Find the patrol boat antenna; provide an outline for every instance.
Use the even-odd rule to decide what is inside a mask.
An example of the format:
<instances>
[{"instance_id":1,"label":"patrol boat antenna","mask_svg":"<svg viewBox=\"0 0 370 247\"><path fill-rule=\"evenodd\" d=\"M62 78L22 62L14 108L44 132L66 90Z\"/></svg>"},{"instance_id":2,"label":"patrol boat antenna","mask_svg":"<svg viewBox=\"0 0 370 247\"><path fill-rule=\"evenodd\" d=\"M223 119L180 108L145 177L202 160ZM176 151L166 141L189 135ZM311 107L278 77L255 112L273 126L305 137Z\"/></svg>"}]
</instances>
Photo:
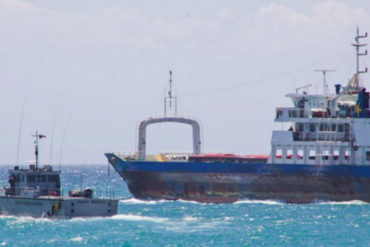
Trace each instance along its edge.
<instances>
[{"instance_id":1,"label":"patrol boat antenna","mask_svg":"<svg viewBox=\"0 0 370 247\"><path fill-rule=\"evenodd\" d=\"M364 35L360 35L359 29L357 26L357 33L355 39L355 43L351 45L354 46L356 49L356 71L355 84L354 86L358 88L359 86L359 78L358 78L360 73L367 73L369 68L365 67L365 68L366 69L361 71L359 67L359 60L360 56L364 56L368 54L367 50L366 49L364 53L360 53L360 48L368 45L365 43L360 44L360 39L365 38L369 35L367 33L366 31Z\"/></svg>"},{"instance_id":2,"label":"patrol boat antenna","mask_svg":"<svg viewBox=\"0 0 370 247\"><path fill-rule=\"evenodd\" d=\"M326 73L329 72L333 72L336 70L326 69L317 69L313 71L318 72L322 72L323 76L323 92L324 96L327 96L328 94L328 87L326 77Z\"/></svg>"},{"instance_id":3,"label":"patrol boat antenna","mask_svg":"<svg viewBox=\"0 0 370 247\"><path fill-rule=\"evenodd\" d=\"M46 138L46 135L44 135L38 134L38 131L36 131L36 134L31 136L35 137L35 142L34 140L35 148L35 155L36 159L35 162L35 166L36 170L38 169L39 161L39 157L38 159L39 154L38 149L38 143L39 139Z\"/></svg>"}]
</instances>

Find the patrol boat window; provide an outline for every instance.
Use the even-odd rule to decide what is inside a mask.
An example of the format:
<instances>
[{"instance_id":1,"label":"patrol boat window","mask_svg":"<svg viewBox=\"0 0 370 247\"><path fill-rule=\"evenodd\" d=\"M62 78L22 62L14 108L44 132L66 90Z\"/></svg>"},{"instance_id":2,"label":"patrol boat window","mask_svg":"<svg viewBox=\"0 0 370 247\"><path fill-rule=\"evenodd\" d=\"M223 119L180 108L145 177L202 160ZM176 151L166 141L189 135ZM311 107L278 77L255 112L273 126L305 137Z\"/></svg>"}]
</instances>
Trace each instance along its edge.
<instances>
[{"instance_id":1,"label":"patrol boat window","mask_svg":"<svg viewBox=\"0 0 370 247\"><path fill-rule=\"evenodd\" d=\"M58 182L58 175L49 175L48 177L48 181L51 182Z\"/></svg>"},{"instance_id":2,"label":"patrol boat window","mask_svg":"<svg viewBox=\"0 0 370 247\"><path fill-rule=\"evenodd\" d=\"M34 175L28 174L27 177L27 182L35 182L36 180L36 176Z\"/></svg>"}]
</instances>

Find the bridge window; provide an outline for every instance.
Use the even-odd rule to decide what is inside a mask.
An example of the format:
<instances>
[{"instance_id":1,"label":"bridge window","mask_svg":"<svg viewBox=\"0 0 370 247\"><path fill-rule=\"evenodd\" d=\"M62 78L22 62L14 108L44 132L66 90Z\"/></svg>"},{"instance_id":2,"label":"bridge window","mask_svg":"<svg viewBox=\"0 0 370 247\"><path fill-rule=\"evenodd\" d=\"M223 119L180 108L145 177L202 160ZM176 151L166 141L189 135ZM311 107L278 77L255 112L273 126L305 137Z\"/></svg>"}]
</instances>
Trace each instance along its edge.
<instances>
[{"instance_id":1,"label":"bridge window","mask_svg":"<svg viewBox=\"0 0 370 247\"><path fill-rule=\"evenodd\" d=\"M27 177L27 182L36 182L36 176L34 175L28 174Z\"/></svg>"},{"instance_id":2,"label":"bridge window","mask_svg":"<svg viewBox=\"0 0 370 247\"><path fill-rule=\"evenodd\" d=\"M303 132L304 130L304 128L303 123L298 123L297 125L297 129L299 132Z\"/></svg>"},{"instance_id":3,"label":"bridge window","mask_svg":"<svg viewBox=\"0 0 370 247\"><path fill-rule=\"evenodd\" d=\"M58 175L49 175L48 177L48 181L51 182L58 182Z\"/></svg>"},{"instance_id":4,"label":"bridge window","mask_svg":"<svg viewBox=\"0 0 370 247\"><path fill-rule=\"evenodd\" d=\"M328 160L329 158L329 154L330 156L329 150L324 150L322 153L322 160Z\"/></svg>"},{"instance_id":5,"label":"bridge window","mask_svg":"<svg viewBox=\"0 0 370 247\"><path fill-rule=\"evenodd\" d=\"M366 154L366 160L369 161L370 161L370 151L367 151Z\"/></svg>"},{"instance_id":6,"label":"bridge window","mask_svg":"<svg viewBox=\"0 0 370 247\"><path fill-rule=\"evenodd\" d=\"M309 159L311 160L315 160L316 158L316 151L314 150L310 150L309 153Z\"/></svg>"},{"instance_id":7,"label":"bridge window","mask_svg":"<svg viewBox=\"0 0 370 247\"><path fill-rule=\"evenodd\" d=\"M338 127L338 132L343 132L344 131L344 127L343 124L339 124Z\"/></svg>"},{"instance_id":8,"label":"bridge window","mask_svg":"<svg viewBox=\"0 0 370 247\"><path fill-rule=\"evenodd\" d=\"M297 159L304 159L304 150L302 149L298 149L297 152L297 156L296 154Z\"/></svg>"},{"instance_id":9,"label":"bridge window","mask_svg":"<svg viewBox=\"0 0 370 247\"><path fill-rule=\"evenodd\" d=\"M319 130L322 131L326 131L327 129L327 124L323 123L322 122L319 126Z\"/></svg>"},{"instance_id":10,"label":"bridge window","mask_svg":"<svg viewBox=\"0 0 370 247\"><path fill-rule=\"evenodd\" d=\"M46 182L46 175L42 175L40 176L39 177L39 182Z\"/></svg>"},{"instance_id":11,"label":"bridge window","mask_svg":"<svg viewBox=\"0 0 370 247\"><path fill-rule=\"evenodd\" d=\"M293 157L293 150L291 149L287 149L286 154L286 158L288 159L292 159Z\"/></svg>"},{"instance_id":12,"label":"bridge window","mask_svg":"<svg viewBox=\"0 0 370 247\"><path fill-rule=\"evenodd\" d=\"M276 157L277 158L282 158L282 149L276 149L276 155L275 153Z\"/></svg>"},{"instance_id":13,"label":"bridge window","mask_svg":"<svg viewBox=\"0 0 370 247\"><path fill-rule=\"evenodd\" d=\"M310 124L309 127L310 132L315 132L315 128L316 130L315 125L316 124Z\"/></svg>"},{"instance_id":14,"label":"bridge window","mask_svg":"<svg viewBox=\"0 0 370 247\"><path fill-rule=\"evenodd\" d=\"M339 150L334 150L333 155L333 159L335 160L339 160Z\"/></svg>"},{"instance_id":15,"label":"bridge window","mask_svg":"<svg viewBox=\"0 0 370 247\"><path fill-rule=\"evenodd\" d=\"M18 175L14 175L14 180L15 182L19 182L20 180L20 174L16 174Z\"/></svg>"},{"instance_id":16,"label":"bridge window","mask_svg":"<svg viewBox=\"0 0 370 247\"><path fill-rule=\"evenodd\" d=\"M347 160L349 160L349 156L350 156L349 150L346 150L345 153L345 160L349 161Z\"/></svg>"}]
</instances>

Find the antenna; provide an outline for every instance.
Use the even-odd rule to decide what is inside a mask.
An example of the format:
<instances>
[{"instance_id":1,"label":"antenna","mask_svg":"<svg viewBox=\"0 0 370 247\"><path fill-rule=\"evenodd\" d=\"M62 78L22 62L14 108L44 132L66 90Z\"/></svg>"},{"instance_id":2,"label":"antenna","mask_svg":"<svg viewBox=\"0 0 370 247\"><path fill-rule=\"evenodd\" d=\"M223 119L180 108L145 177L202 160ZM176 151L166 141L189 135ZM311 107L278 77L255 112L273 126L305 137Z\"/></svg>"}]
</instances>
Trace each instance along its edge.
<instances>
[{"instance_id":1,"label":"antenna","mask_svg":"<svg viewBox=\"0 0 370 247\"><path fill-rule=\"evenodd\" d=\"M172 72L170 69L169 74L169 86L168 97L167 95L164 99L164 116L167 117L167 114L172 113L170 112L174 113L175 117L177 114L177 97L174 97L173 90L172 91L173 87Z\"/></svg>"},{"instance_id":2,"label":"antenna","mask_svg":"<svg viewBox=\"0 0 370 247\"><path fill-rule=\"evenodd\" d=\"M35 148L35 158L36 156L35 166L36 170L38 169L39 161L38 143L39 139L46 138L46 136L44 135L38 134L38 132L36 129L36 134L31 136L35 137L35 142L34 140Z\"/></svg>"},{"instance_id":3,"label":"antenna","mask_svg":"<svg viewBox=\"0 0 370 247\"><path fill-rule=\"evenodd\" d=\"M62 158L64 145L65 139L67 132L68 129L71 121L71 118L70 118L64 130L62 139L61 144L59 158L59 168L61 172L62 164Z\"/></svg>"},{"instance_id":4,"label":"antenna","mask_svg":"<svg viewBox=\"0 0 370 247\"><path fill-rule=\"evenodd\" d=\"M355 87L359 87L359 79L358 77L360 73L366 73L368 72L368 68L366 67L364 68L366 69L361 71L359 67L359 60L360 56L364 56L368 54L367 50L366 49L364 53L360 53L360 48L368 45L365 43L361 44L359 39L366 38L368 35L366 31L364 35L360 35L360 32L358 27L357 26L357 31L355 39L356 42L353 44L351 45L354 46L356 49L356 74L355 83Z\"/></svg>"},{"instance_id":5,"label":"antenna","mask_svg":"<svg viewBox=\"0 0 370 247\"><path fill-rule=\"evenodd\" d=\"M318 72L322 72L323 76L323 93L326 97L328 94L328 87L326 79L326 73L329 72L333 72L336 70L328 69L317 69L313 71Z\"/></svg>"},{"instance_id":6,"label":"antenna","mask_svg":"<svg viewBox=\"0 0 370 247\"><path fill-rule=\"evenodd\" d=\"M52 124L51 137L50 145L50 149L49 160L50 158L49 164L52 165L53 157L53 146L54 134L55 126L56 118L56 114L54 111L54 115Z\"/></svg>"},{"instance_id":7,"label":"antenna","mask_svg":"<svg viewBox=\"0 0 370 247\"><path fill-rule=\"evenodd\" d=\"M17 152L16 165L19 166L19 158L20 148L22 132L23 123L23 119L25 106L25 99L23 102L21 116L18 132L18 137L17 148Z\"/></svg>"}]
</instances>

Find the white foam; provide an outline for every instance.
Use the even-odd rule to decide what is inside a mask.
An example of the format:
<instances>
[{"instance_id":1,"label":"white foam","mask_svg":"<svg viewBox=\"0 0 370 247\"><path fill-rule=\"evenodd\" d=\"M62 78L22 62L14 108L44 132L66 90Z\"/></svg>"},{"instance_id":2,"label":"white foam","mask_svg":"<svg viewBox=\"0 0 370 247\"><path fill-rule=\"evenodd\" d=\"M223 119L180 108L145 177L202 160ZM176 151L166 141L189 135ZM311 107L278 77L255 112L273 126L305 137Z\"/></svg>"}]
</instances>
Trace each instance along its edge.
<instances>
[{"instance_id":1,"label":"white foam","mask_svg":"<svg viewBox=\"0 0 370 247\"><path fill-rule=\"evenodd\" d=\"M79 236L77 237L76 237L69 239L70 241L75 242L83 242L84 240L85 239Z\"/></svg>"},{"instance_id":2,"label":"white foam","mask_svg":"<svg viewBox=\"0 0 370 247\"><path fill-rule=\"evenodd\" d=\"M205 204L203 205L208 204L213 204L211 203L203 203L195 201L185 200L180 199L176 201L178 202L190 204Z\"/></svg>"},{"instance_id":3,"label":"white foam","mask_svg":"<svg viewBox=\"0 0 370 247\"><path fill-rule=\"evenodd\" d=\"M41 223L52 223L53 221L52 219L48 218L37 218L26 216L0 216L0 218L8 219L12 220L8 222L11 224L20 224L32 222Z\"/></svg>"},{"instance_id":4,"label":"white foam","mask_svg":"<svg viewBox=\"0 0 370 247\"><path fill-rule=\"evenodd\" d=\"M3 242L2 243L1 241L0 246L6 246L7 244L7 242L5 241Z\"/></svg>"},{"instance_id":5,"label":"white foam","mask_svg":"<svg viewBox=\"0 0 370 247\"><path fill-rule=\"evenodd\" d=\"M246 199L244 200L240 200L233 203L234 204L258 204L275 205L281 205L285 204L282 202L271 200L252 200Z\"/></svg>"},{"instance_id":6,"label":"white foam","mask_svg":"<svg viewBox=\"0 0 370 247\"><path fill-rule=\"evenodd\" d=\"M145 216L129 214L117 214L119 215L112 216L111 219L121 220L134 221L146 221L159 223L163 223L168 221L168 219L167 218L153 217L149 216Z\"/></svg>"},{"instance_id":7,"label":"white foam","mask_svg":"<svg viewBox=\"0 0 370 247\"><path fill-rule=\"evenodd\" d=\"M201 218L189 216L186 216L182 219L186 222L195 222L201 220Z\"/></svg>"},{"instance_id":8,"label":"white foam","mask_svg":"<svg viewBox=\"0 0 370 247\"><path fill-rule=\"evenodd\" d=\"M213 203L203 203L195 201L185 200L181 199L177 200L168 200L164 199L158 200L142 200L134 198L129 198L127 199L123 199L119 201L120 203L129 204L139 204L154 205L160 203L175 203L177 202L189 204L215 204Z\"/></svg>"},{"instance_id":9,"label":"white foam","mask_svg":"<svg viewBox=\"0 0 370 247\"><path fill-rule=\"evenodd\" d=\"M338 202L328 201L326 202L322 201L316 203L321 204L338 205L365 205L370 203L368 203L363 201L357 200L353 200L351 201L346 201Z\"/></svg>"},{"instance_id":10,"label":"white foam","mask_svg":"<svg viewBox=\"0 0 370 247\"><path fill-rule=\"evenodd\" d=\"M172 201L162 200L142 200L134 198L129 198L127 199L123 199L119 201L120 203L129 204L139 204L154 205L160 203L166 202L170 202Z\"/></svg>"}]
</instances>

